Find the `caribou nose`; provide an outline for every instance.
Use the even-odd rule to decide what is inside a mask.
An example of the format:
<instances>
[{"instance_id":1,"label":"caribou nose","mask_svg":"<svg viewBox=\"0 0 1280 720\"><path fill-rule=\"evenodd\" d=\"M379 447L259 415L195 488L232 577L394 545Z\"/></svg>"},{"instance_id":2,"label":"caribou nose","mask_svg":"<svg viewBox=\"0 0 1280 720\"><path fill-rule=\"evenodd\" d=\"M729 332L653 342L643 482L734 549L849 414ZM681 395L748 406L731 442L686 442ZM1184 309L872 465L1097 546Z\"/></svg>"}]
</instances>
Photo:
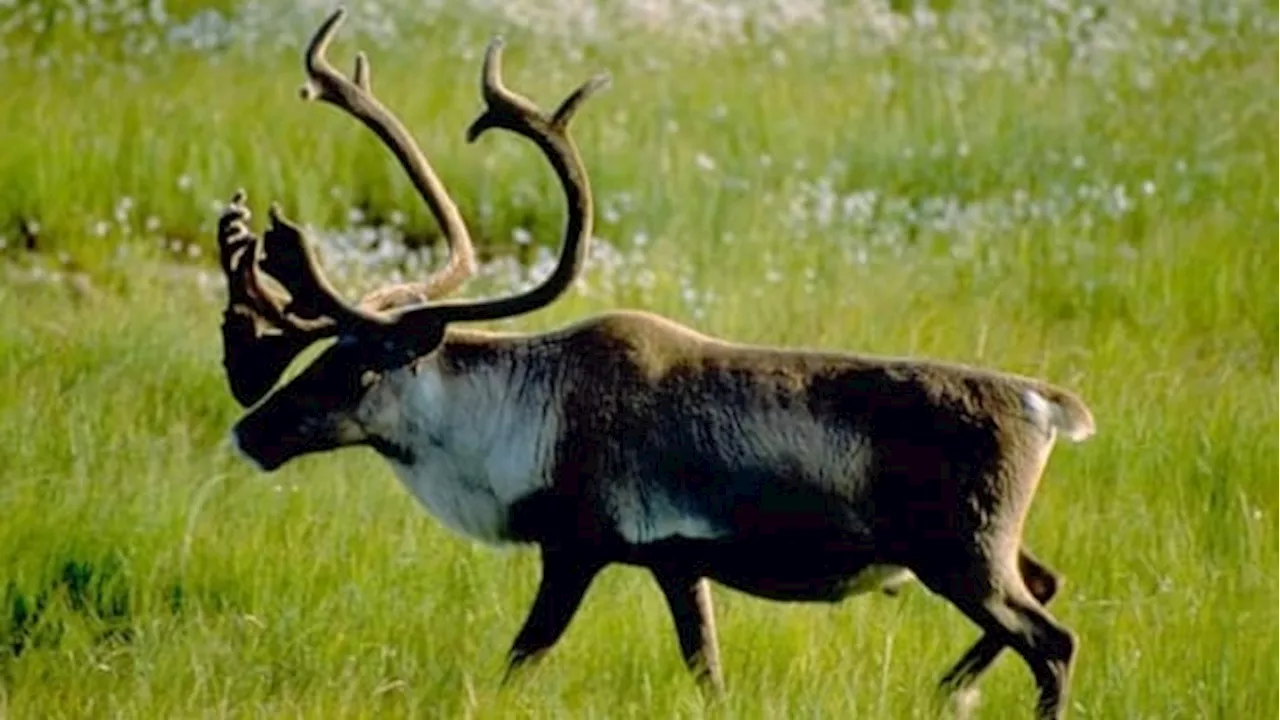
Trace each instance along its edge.
<instances>
[{"instance_id":1,"label":"caribou nose","mask_svg":"<svg viewBox=\"0 0 1280 720\"><path fill-rule=\"evenodd\" d=\"M250 443L248 443L241 428L237 426L232 428L229 434L229 440L236 453L239 457L255 466L258 470L268 472L278 467L280 463L273 463L259 453L255 452Z\"/></svg>"},{"instance_id":2,"label":"caribou nose","mask_svg":"<svg viewBox=\"0 0 1280 720\"><path fill-rule=\"evenodd\" d=\"M232 427L228 434L228 439L235 452L241 459L257 465L256 460L246 451L239 427Z\"/></svg>"}]
</instances>

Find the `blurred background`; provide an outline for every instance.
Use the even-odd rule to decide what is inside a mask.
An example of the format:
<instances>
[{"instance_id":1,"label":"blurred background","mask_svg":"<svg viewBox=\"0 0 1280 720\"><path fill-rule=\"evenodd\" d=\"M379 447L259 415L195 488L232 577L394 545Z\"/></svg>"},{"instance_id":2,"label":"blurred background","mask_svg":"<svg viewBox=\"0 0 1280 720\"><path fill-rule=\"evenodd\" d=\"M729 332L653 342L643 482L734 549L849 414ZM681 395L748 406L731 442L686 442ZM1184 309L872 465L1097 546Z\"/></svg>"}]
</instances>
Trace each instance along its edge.
<instances>
[{"instance_id":1,"label":"blurred background","mask_svg":"<svg viewBox=\"0 0 1280 720\"><path fill-rule=\"evenodd\" d=\"M1083 638L1073 703L1081 717L1262 717L1277 698L1277 6L1257 0L895 0L355 0L330 56L345 70L357 47L370 54L375 92L412 130L460 206L480 250L483 268L464 295L504 293L542 278L557 251L564 207L552 174L527 142L495 134L468 146L462 133L479 110L479 57L492 34L504 34L507 83L548 107L593 72L610 71L613 87L584 106L573 127L598 199L591 262L575 290L547 311L499 325L538 331L615 306L648 309L733 340L943 358L1040 376L1081 392L1098 418L1099 436L1055 453L1026 532L1032 550L1068 577L1053 612ZM223 438L239 412L221 375L218 329L225 287L216 266L215 220L235 189L245 187L260 224L270 200L309 228L331 276L350 297L439 263L438 231L392 157L365 128L332 108L299 100L302 46L334 5L328 1L0 0L0 717L532 716L929 717L932 683L977 632L957 612L922 589L823 607L766 603L717 589L729 699L705 707L685 675L660 595L643 573L619 568L602 575L564 641L519 692L497 693L500 664L538 582L533 552L482 548L449 534L417 507L372 452L352 450L307 458L266 476L234 458ZM1023 666L1007 658L983 682L982 717L1025 713L1034 690Z\"/></svg>"}]
</instances>

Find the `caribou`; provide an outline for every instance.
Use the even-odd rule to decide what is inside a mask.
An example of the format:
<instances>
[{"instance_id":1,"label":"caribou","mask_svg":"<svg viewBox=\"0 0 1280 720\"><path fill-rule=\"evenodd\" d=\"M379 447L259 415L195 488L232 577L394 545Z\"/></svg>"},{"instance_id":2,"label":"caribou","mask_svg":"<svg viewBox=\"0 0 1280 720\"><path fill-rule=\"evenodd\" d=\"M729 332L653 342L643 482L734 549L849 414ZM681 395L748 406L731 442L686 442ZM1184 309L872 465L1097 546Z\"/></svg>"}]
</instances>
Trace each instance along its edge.
<instances>
[{"instance_id":1,"label":"caribou","mask_svg":"<svg viewBox=\"0 0 1280 720\"><path fill-rule=\"evenodd\" d=\"M218 222L218 242L229 295L223 317L223 362L232 395L248 411L231 430L237 451L268 473L303 455L362 445L376 451L427 510L450 529L480 542L533 544L540 549L541 578L531 610L510 649L503 681L551 648L567 628L594 577L609 564L635 565L650 572L670 609L681 654L703 687L720 692L723 682L709 582L777 601L831 602L916 581L950 602L984 632L942 679L944 694L967 690L1007 646L1023 658L1038 685L1037 714L1046 719L1062 715L1077 641L1045 608L1059 587L1059 575L1029 554L1022 540L1024 520L1057 436L1080 442L1095 432L1091 412L1076 395L1041 380L939 361L753 345L715 338L658 315L632 310L606 312L549 332L527 333L465 327L466 323L512 318L546 307L567 291L583 267L592 227L592 191L568 124L585 101L609 82L605 74L586 81L549 114L503 83L500 39L495 37L484 54L481 87L485 108L465 133L469 143L497 128L531 140L551 166L563 191L568 212L557 266L539 285L507 296L482 300L446 299L476 271L469 233L452 199L405 127L372 93L369 61L360 53L350 78L333 69L325 53L345 14L341 7L324 21L306 48L304 97L329 103L364 123L393 152L442 229L450 260L423 281L383 287L352 305L326 280L311 241L274 203L261 238L250 230L247 197L238 191ZM292 379L274 391L288 365L306 348L323 339L337 339Z\"/></svg>"}]
</instances>

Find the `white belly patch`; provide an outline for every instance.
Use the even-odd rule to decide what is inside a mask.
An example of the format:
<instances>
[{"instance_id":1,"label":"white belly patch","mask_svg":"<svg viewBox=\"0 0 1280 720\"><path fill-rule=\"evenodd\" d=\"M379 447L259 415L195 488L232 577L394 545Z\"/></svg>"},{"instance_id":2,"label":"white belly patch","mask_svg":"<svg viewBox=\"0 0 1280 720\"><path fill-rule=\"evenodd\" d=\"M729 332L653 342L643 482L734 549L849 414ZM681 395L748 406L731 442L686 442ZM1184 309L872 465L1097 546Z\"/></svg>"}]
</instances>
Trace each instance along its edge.
<instances>
[{"instance_id":1,"label":"white belly patch","mask_svg":"<svg viewBox=\"0 0 1280 720\"><path fill-rule=\"evenodd\" d=\"M905 585L916 579L914 573L904 567L893 565L871 565L856 575L850 582L848 589L850 595L855 595L878 591L883 591L889 594L895 594Z\"/></svg>"}]
</instances>

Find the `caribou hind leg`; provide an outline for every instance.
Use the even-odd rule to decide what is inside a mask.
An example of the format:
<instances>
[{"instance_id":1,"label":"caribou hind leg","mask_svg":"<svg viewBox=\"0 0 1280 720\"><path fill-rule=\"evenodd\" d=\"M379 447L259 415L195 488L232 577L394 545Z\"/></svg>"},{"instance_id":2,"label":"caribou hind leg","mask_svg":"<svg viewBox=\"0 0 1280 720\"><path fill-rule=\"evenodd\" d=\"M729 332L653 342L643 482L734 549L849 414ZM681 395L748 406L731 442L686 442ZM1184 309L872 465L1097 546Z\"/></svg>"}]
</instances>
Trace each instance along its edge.
<instances>
[{"instance_id":1,"label":"caribou hind leg","mask_svg":"<svg viewBox=\"0 0 1280 720\"><path fill-rule=\"evenodd\" d=\"M1056 720L1063 716L1076 642L1074 635L1055 620L1033 594L1013 562L1002 563L989 558L970 558L969 562L956 562L934 565L931 572L917 573L929 588L946 598L983 629L992 643L1012 647L1029 666L1038 688L1037 716L1043 720Z\"/></svg>"},{"instance_id":2,"label":"caribou hind leg","mask_svg":"<svg viewBox=\"0 0 1280 720\"><path fill-rule=\"evenodd\" d=\"M955 695L969 689L1005 648L1005 643L992 634L984 634L943 677L939 684L939 690L946 695ZM1032 595L1042 606L1047 606L1059 590L1061 580L1057 573L1034 558L1024 547L1018 557L1020 576Z\"/></svg>"},{"instance_id":3,"label":"caribou hind leg","mask_svg":"<svg viewBox=\"0 0 1280 720\"><path fill-rule=\"evenodd\" d=\"M701 686L716 694L723 693L724 683L719 657L714 615L709 582L693 573L666 569L653 569L652 572L665 597L674 622L682 654L685 662Z\"/></svg>"}]
</instances>

